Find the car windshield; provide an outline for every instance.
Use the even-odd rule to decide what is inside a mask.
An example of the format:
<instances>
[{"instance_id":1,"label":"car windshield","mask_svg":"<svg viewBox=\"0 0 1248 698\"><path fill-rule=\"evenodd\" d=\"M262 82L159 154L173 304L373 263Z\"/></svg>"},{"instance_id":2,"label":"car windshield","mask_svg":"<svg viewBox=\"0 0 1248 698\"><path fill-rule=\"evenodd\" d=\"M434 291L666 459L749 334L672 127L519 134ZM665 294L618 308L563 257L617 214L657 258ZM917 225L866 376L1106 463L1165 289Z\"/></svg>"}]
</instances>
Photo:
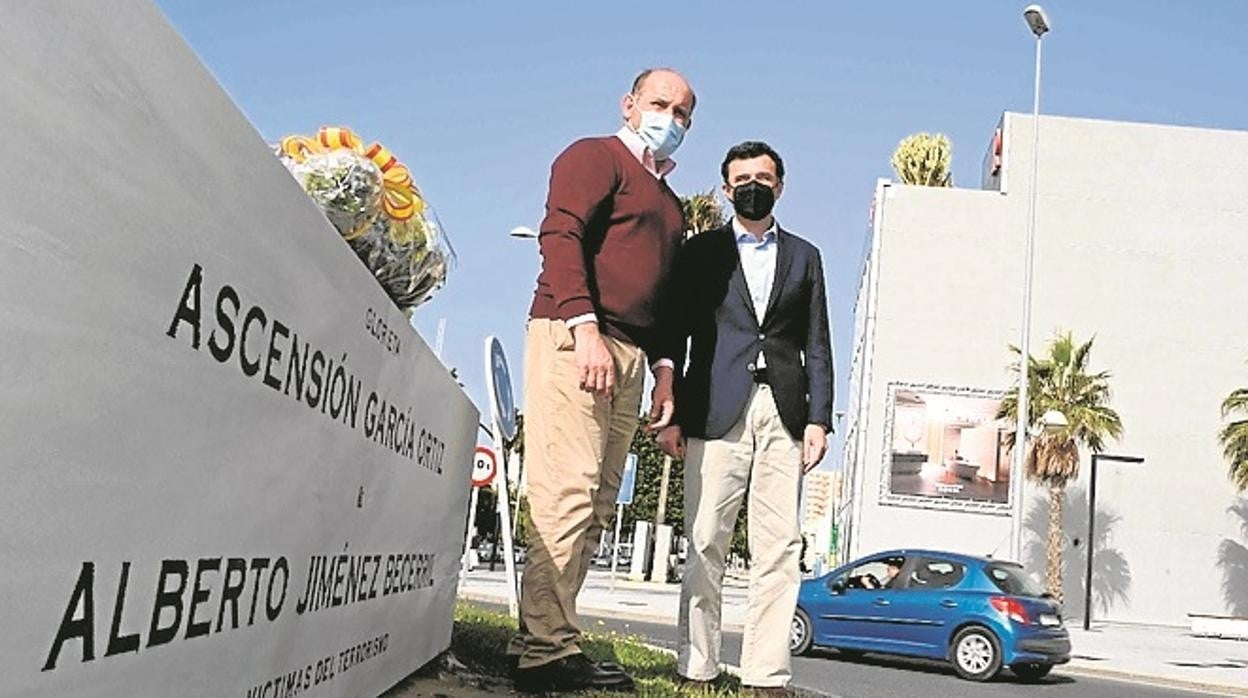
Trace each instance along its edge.
<instances>
[{"instance_id":1,"label":"car windshield","mask_svg":"<svg viewBox=\"0 0 1248 698\"><path fill-rule=\"evenodd\" d=\"M1022 567L1002 565L990 565L985 570L989 578L999 590L1005 593L1013 595L1035 597L1041 597L1044 592L1024 571Z\"/></svg>"},{"instance_id":2,"label":"car windshield","mask_svg":"<svg viewBox=\"0 0 1248 698\"><path fill-rule=\"evenodd\" d=\"M860 564L838 579L843 580L845 588L852 589L876 589L893 588L898 580L898 573L905 565L905 558L900 556L890 556L865 562Z\"/></svg>"}]
</instances>

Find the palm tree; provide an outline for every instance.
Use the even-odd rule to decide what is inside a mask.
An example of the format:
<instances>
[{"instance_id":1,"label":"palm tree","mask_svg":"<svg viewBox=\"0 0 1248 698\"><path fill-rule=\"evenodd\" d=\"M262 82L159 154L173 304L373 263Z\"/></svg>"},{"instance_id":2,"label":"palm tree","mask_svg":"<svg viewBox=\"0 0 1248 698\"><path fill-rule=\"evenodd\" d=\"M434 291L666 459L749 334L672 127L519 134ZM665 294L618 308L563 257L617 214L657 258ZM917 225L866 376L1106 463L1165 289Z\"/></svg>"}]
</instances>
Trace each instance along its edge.
<instances>
[{"instance_id":1,"label":"palm tree","mask_svg":"<svg viewBox=\"0 0 1248 698\"><path fill-rule=\"evenodd\" d=\"M702 232L720 227L727 222L726 215L715 194L715 189L711 188L707 191L680 197L682 210L686 223L686 237L691 237Z\"/></svg>"},{"instance_id":2,"label":"palm tree","mask_svg":"<svg viewBox=\"0 0 1248 698\"><path fill-rule=\"evenodd\" d=\"M1222 404L1222 418L1237 416L1244 417L1228 423L1221 431L1219 437L1226 458L1230 464L1230 476L1237 489L1241 492L1248 488L1248 388L1240 388L1231 392Z\"/></svg>"},{"instance_id":3,"label":"palm tree","mask_svg":"<svg viewBox=\"0 0 1248 698\"><path fill-rule=\"evenodd\" d=\"M508 485L512 494L510 500L516 508L514 518L511 523L513 531L513 544L524 547L527 543L527 533L532 527L527 498L526 480L523 473L525 440L525 423L523 411L516 407L515 412L516 431L513 439L504 442L503 448L510 454L507 462L508 478L515 472L516 484L514 488Z\"/></svg>"},{"instance_id":4,"label":"palm tree","mask_svg":"<svg viewBox=\"0 0 1248 698\"><path fill-rule=\"evenodd\" d=\"M1062 510L1067 483L1078 478L1080 463L1080 447L1101 453L1108 438L1121 438L1122 424L1119 415L1110 406L1109 372L1088 372L1093 339L1078 345L1068 331L1057 335L1047 348L1047 355L1041 358L1029 357L1029 411L1034 427L1039 426L1045 412L1056 410L1066 416L1067 426L1041 436L1032 442L1025 458L1025 476L1049 487L1049 522L1046 552L1046 588L1061 603L1062 599L1062 565L1063 549ZM998 419L1017 420L1018 396L1015 387L1003 400L997 415ZM1006 437L1007 446L1014 448L1014 434ZM1021 366L1016 361L1010 368L1016 376ZM1017 347L1010 348L1017 355L1021 353Z\"/></svg>"},{"instance_id":5,"label":"palm tree","mask_svg":"<svg viewBox=\"0 0 1248 698\"><path fill-rule=\"evenodd\" d=\"M948 138L942 134L917 133L907 137L899 143L891 158L891 163L900 180L906 184L939 187L953 187L951 167L951 144Z\"/></svg>"}]
</instances>

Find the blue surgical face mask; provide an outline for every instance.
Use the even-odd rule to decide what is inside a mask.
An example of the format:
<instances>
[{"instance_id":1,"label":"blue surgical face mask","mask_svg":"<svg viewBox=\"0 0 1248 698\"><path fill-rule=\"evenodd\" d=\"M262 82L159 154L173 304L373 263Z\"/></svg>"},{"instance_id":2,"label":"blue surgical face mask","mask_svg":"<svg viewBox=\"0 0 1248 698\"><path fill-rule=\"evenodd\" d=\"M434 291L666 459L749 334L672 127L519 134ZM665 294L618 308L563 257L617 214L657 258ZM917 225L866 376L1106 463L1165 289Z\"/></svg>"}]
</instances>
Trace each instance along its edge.
<instances>
[{"instance_id":1,"label":"blue surgical face mask","mask_svg":"<svg viewBox=\"0 0 1248 698\"><path fill-rule=\"evenodd\" d=\"M675 121L672 115L658 112L642 111L641 115L640 124L637 130L638 134L657 160L666 160L675 152L682 143L686 128Z\"/></svg>"}]
</instances>

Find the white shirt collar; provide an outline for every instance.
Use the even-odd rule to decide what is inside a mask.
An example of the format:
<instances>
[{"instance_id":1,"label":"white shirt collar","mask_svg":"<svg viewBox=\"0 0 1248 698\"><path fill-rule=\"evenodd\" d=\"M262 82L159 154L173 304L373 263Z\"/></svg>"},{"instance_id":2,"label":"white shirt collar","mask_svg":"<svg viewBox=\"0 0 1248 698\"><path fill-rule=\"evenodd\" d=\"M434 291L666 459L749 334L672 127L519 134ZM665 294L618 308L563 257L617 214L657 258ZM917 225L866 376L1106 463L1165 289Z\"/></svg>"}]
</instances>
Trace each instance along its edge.
<instances>
[{"instance_id":1,"label":"white shirt collar","mask_svg":"<svg viewBox=\"0 0 1248 698\"><path fill-rule=\"evenodd\" d=\"M732 227L736 238L740 242L751 242L755 244L762 245L767 243L776 239L777 235L777 222L773 215L771 224L764 233L761 241L757 238L741 224L738 218L734 215L731 220Z\"/></svg>"},{"instance_id":2,"label":"white shirt collar","mask_svg":"<svg viewBox=\"0 0 1248 698\"><path fill-rule=\"evenodd\" d=\"M670 158L662 161L655 161L652 153L638 134L625 124L615 134L646 169L657 177L662 178L671 172L676 166L676 161Z\"/></svg>"}]
</instances>

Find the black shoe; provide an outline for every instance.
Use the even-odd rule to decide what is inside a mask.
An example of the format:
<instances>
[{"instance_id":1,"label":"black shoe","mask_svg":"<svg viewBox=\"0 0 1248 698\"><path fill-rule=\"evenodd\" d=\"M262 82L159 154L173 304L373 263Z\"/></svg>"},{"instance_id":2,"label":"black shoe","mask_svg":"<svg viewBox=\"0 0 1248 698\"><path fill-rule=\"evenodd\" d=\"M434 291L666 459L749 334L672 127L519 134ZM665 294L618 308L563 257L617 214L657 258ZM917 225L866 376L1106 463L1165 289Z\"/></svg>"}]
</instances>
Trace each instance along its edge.
<instances>
[{"instance_id":1,"label":"black shoe","mask_svg":"<svg viewBox=\"0 0 1248 698\"><path fill-rule=\"evenodd\" d=\"M620 665L614 662L608 661L598 661L593 663L601 672L615 674L626 675L624 668Z\"/></svg>"},{"instance_id":2,"label":"black shoe","mask_svg":"<svg viewBox=\"0 0 1248 698\"><path fill-rule=\"evenodd\" d=\"M626 673L622 666L614 662L608 661L600 661L598 662L593 662L596 667L604 673L625 675ZM508 675L514 678L518 669L520 655L506 655L505 659Z\"/></svg>"},{"instance_id":3,"label":"black shoe","mask_svg":"<svg viewBox=\"0 0 1248 698\"><path fill-rule=\"evenodd\" d=\"M614 662L608 661L593 662L597 668L604 673L621 674L626 673L622 666ZM506 655L505 659L508 675L514 678L517 671L520 655Z\"/></svg>"},{"instance_id":4,"label":"black shoe","mask_svg":"<svg viewBox=\"0 0 1248 698\"><path fill-rule=\"evenodd\" d=\"M634 684L631 678L621 670L617 671L606 671L581 654L574 654L536 667L518 668L514 674L515 686L518 691L529 693L536 693L585 690L630 691L634 689Z\"/></svg>"}]
</instances>

